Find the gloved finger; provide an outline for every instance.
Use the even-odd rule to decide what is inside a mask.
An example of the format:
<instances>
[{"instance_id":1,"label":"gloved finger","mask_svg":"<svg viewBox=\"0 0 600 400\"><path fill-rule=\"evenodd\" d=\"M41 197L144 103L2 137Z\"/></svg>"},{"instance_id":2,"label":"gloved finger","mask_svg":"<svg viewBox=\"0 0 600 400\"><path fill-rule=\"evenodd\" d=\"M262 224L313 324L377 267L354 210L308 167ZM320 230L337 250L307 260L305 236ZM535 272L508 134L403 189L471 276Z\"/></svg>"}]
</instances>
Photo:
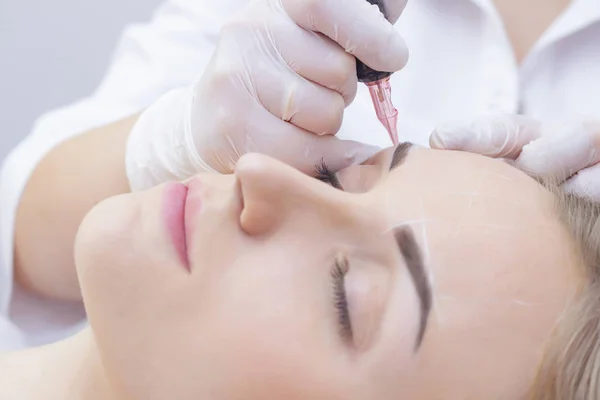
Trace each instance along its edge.
<instances>
[{"instance_id":1,"label":"gloved finger","mask_svg":"<svg viewBox=\"0 0 600 400\"><path fill-rule=\"evenodd\" d=\"M266 115L265 109L253 111L251 124L260 129L260 134L252 135L251 140L243 146L243 153L255 152L265 154L282 161L308 174L313 174L316 166L324 162L332 171L338 171L351 165L362 163L381 150L377 147L367 145L358 142L342 140L330 135L318 136L310 132L300 129L293 125L277 119L271 115Z\"/></svg>"},{"instance_id":2,"label":"gloved finger","mask_svg":"<svg viewBox=\"0 0 600 400\"><path fill-rule=\"evenodd\" d=\"M297 24L306 29L322 33L340 45L347 52L355 56L368 66L376 70L393 72L402 69L408 61L408 49L402 37L392 24L386 20L377 7L364 0L280 0L287 13Z\"/></svg>"},{"instance_id":3,"label":"gloved finger","mask_svg":"<svg viewBox=\"0 0 600 400\"><path fill-rule=\"evenodd\" d=\"M335 91L341 94L347 107L354 99L357 91L356 59L342 49L332 40L321 34L305 30L290 22L294 27L295 33L287 28L279 25L273 28L273 36L276 45L287 65L295 72L305 78L320 85Z\"/></svg>"},{"instance_id":4,"label":"gloved finger","mask_svg":"<svg viewBox=\"0 0 600 400\"><path fill-rule=\"evenodd\" d=\"M586 168L580 171L575 175L566 181L563 186L564 190L580 197L585 197L595 201L600 201L600 164L596 164L596 165Z\"/></svg>"},{"instance_id":5,"label":"gloved finger","mask_svg":"<svg viewBox=\"0 0 600 400\"><path fill-rule=\"evenodd\" d=\"M481 117L469 122L452 122L440 125L435 129L430 137L430 148L471 152L495 158L516 159L520 154L523 147L541 136L541 125L538 121L524 116L499 114Z\"/></svg>"},{"instance_id":6,"label":"gloved finger","mask_svg":"<svg viewBox=\"0 0 600 400\"><path fill-rule=\"evenodd\" d=\"M600 160L600 125L592 123L578 123L568 126L554 127L558 134L545 134L538 139L523 147L522 152L513 165L533 175L545 177L562 182L584 168L597 164Z\"/></svg>"},{"instance_id":7,"label":"gloved finger","mask_svg":"<svg viewBox=\"0 0 600 400\"><path fill-rule=\"evenodd\" d=\"M345 101L339 93L309 81L299 76L287 68L281 72L288 77L277 77L261 73L253 75L253 80L256 84L255 90L258 99L264 108L280 119L290 123L302 129L318 135L331 135L336 134L341 126L345 107Z\"/></svg>"}]
</instances>

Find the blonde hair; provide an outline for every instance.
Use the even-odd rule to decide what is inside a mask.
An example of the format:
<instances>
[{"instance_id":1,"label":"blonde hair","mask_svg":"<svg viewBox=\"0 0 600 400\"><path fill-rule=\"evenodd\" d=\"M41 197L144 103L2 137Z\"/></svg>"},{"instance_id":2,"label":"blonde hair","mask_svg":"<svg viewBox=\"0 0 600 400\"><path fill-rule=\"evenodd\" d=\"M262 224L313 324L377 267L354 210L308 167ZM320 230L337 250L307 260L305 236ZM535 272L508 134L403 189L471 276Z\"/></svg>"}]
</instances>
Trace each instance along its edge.
<instances>
[{"instance_id":1,"label":"blonde hair","mask_svg":"<svg viewBox=\"0 0 600 400\"><path fill-rule=\"evenodd\" d=\"M555 195L556 209L566 228L570 233L581 263L585 277L585 283L575 300L569 307L558 323L545 349L545 353L533 384L530 399L535 400L600 400L600 204L587 199L576 197L563 192L556 184L548 182L541 183Z\"/></svg>"}]
</instances>

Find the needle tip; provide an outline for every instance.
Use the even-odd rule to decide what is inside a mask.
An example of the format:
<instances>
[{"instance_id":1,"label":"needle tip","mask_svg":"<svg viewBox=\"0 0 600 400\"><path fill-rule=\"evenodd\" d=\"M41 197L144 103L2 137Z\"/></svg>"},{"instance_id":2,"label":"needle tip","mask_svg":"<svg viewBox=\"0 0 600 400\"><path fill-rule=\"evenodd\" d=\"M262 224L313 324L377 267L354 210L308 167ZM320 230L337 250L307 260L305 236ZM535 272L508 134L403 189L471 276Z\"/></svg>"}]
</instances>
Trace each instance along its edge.
<instances>
[{"instance_id":1,"label":"needle tip","mask_svg":"<svg viewBox=\"0 0 600 400\"><path fill-rule=\"evenodd\" d=\"M381 121L386 129L394 146L397 146L399 143L397 127L397 115L384 119Z\"/></svg>"}]
</instances>

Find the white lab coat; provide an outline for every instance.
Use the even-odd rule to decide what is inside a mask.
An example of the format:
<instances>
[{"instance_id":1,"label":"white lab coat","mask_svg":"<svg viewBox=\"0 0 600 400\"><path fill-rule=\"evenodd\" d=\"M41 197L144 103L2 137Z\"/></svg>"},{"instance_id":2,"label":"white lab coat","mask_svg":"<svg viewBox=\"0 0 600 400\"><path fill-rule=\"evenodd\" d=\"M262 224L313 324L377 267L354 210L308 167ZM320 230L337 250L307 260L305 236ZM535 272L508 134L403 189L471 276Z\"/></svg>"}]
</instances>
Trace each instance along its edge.
<instances>
[{"instance_id":1,"label":"white lab coat","mask_svg":"<svg viewBox=\"0 0 600 400\"><path fill-rule=\"evenodd\" d=\"M573 0L571 5L544 34L521 65L517 64L500 18L491 0L411 0L397 26L407 41L411 54L408 67L392 77L394 103L400 111L399 128L401 139L427 146L429 133L437 124L451 120L472 118L487 113L522 113L548 121L568 116L600 117L600 0ZM248 0L173 0L162 4L149 23L132 25L124 32L104 81L91 96L71 106L51 112L38 120L32 133L9 157L2 173L0 223L2 264L0 268L0 315L12 326L14 339L28 345L51 341L70 334L82 325L83 313L79 307L62 308L32 299L25 294L12 290L12 241L14 218L20 195L34 167L47 152L62 141L79 133L123 118L144 109L170 89L190 85L206 66L217 44L221 25L226 18L243 7ZM367 90L361 85L357 98L347 110L339 137L388 146L387 135L375 117Z\"/></svg>"}]
</instances>

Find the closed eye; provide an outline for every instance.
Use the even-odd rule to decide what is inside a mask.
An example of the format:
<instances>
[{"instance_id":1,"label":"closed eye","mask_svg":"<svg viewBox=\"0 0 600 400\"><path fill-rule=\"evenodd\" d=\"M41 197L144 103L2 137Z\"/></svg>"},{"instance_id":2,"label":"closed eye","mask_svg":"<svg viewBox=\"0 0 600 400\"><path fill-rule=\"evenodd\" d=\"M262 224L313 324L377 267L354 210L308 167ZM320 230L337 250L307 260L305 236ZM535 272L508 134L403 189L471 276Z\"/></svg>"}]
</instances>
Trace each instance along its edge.
<instances>
[{"instance_id":1,"label":"closed eye","mask_svg":"<svg viewBox=\"0 0 600 400\"><path fill-rule=\"evenodd\" d=\"M350 314L345 286L345 278L349 268L348 260L346 258L342 260L336 260L331 274L333 286L333 299L338 318L338 328L341 338L349 344L353 342L353 329Z\"/></svg>"},{"instance_id":2,"label":"closed eye","mask_svg":"<svg viewBox=\"0 0 600 400\"><path fill-rule=\"evenodd\" d=\"M336 174L330 170L328 166L323 162L315 167L315 178L321 181L330 185L335 188L340 190L344 190Z\"/></svg>"},{"instance_id":3,"label":"closed eye","mask_svg":"<svg viewBox=\"0 0 600 400\"><path fill-rule=\"evenodd\" d=\"M321 163L315 166L315 178L330 185L335 188L340 190L344 190L336 174L330 170L323 160ZM394 150L389 168L389 172L403 164L413 146L411 142L402 142Z\"/></svg>"}]
</instances>

